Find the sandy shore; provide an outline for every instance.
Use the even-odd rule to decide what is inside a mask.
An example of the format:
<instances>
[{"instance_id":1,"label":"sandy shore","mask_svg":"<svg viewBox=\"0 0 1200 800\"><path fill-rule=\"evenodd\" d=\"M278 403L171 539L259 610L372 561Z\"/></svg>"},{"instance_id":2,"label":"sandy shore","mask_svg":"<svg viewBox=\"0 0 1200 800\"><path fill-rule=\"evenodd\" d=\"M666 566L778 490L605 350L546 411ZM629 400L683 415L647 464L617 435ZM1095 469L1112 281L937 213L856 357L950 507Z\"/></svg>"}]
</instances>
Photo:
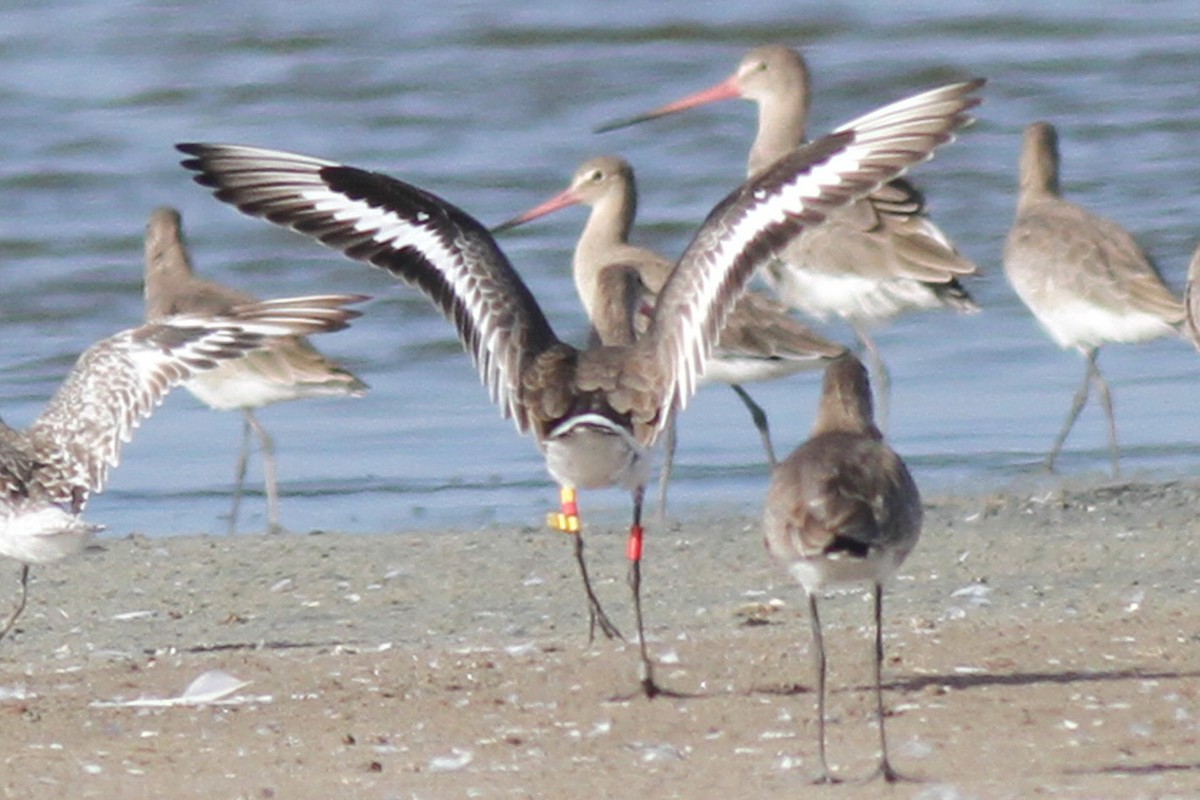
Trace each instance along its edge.
<instances>
[{"instance_id":1,"label":"sandy shore","mask_svg":"<svg viewBox=\"0 0 1200 800\"><path fill-rule=\"evenodd\" d=\"M535 529L432 534L254 536L102 539L81 557L34 571L30 605L16 635L0 643L0 797L410 798L754 798L816 794L846 798L1179 798L1200 796L1200 627L1196 562L1200 484L1131 484L1022 495L931 498L924 537L885 599L889 725L895 767L917 780L888 789L879 783L808 787L816 755L808 628L801 592L765 557L755 519L702 515L648 531L644 589L649 638L663 684L691 696L650 701L634 696L636 650L621 643L586 644L584 606L566 539ZM871 772L876 738L870 713L868 607L862 595L841 595L823 604L831 669L831 763L847 778ZM588 536L589 558L604 604L616 623L632 629L619 533L593 529ZM194 678L215 669L249 682L222 705L138 706L126 701L178 696ZM4 604L17 567L5 561Z\"/></svg>"}]
</instances>

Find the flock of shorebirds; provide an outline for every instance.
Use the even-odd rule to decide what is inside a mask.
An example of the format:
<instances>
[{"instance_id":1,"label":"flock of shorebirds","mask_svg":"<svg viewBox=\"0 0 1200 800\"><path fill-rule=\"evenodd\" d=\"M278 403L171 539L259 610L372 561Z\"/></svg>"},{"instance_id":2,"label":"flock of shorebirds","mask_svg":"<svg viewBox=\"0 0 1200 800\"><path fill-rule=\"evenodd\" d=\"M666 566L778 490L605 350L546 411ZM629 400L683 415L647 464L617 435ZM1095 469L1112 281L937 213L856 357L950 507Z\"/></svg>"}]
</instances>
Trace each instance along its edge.
<instances>
[{"instance_id":1,"label":"flock of shorebirds","mask_svg":"<svg viewBox=\"0 0 1200 800\"><path fill-rule=\"evenodd\" d=\"M727 98L746 98L758 105L759 129L750 152L747 181L714 206L677 262L628 243L637 205L633 169L617 156L585 160L563 192L492 230L444 199L394 178L335 162L257 147L193 143L177 145L196 181L245 213L297 231L415 286L451 321L495 404L537 443L562 494L548 524L571 535L588 602L591 635L622 636L590 588L576 491L620 485L633 496L627 553L640 659L640 689L648 697L671 692L657 683L645 640L641 605L642 515L652 447L663 437L667 456L659 493L664 502L677 416L703 381L732 385L751 413L773 469L763 518L767 550L789 569L808 595L818 687L820 781L834 780L824 757L825 662L817 600L829 585L864 584L873 588L880 777L899 779L888 759L880 678L882 586L917 543L923 515L918 490L902 459L883 441L888 393L887 369L867 329L903 311L945 306L969 312L978 308L959 280L977 269L924 214L922 194L900 176L969 123L983 80L954 83L884 106L811 141L805 131L810 98L808 71L799 53L780 45L750 51L726 81L656 110L604 127L609 130ZM22 432L0 424L0 553L21 562L19 603L0 631L11 632L25 604L30 565L51 562L81 549L95 527L81 516L90 493L100 491L124 441L172 388L181 384L212 408L243 410L245 426L230 524L234 528L252 433L264 452L270 526L278 527L278 500L270 440L253 410L268 403L317 395L359 395L366 384L316 351L302 336L346 327L363 295L325 295L264 302L193 275L177 211L163 208L151 214L146 241L146 322L89 347L39 418ZM1085 377L1046 460L1051 468L1094 382L1108 414L1113 470L1118 466L1110 393L1095 360L1101 343L1145 341L1187 327L1196 340L1192 293L1181 303L1127 232L1059 196L1056 133L1048 123L1034 123L1024 133L1016 217L1004 251L1005 270L1014 289L1060 346L1078 348L1087 359ZM492 235L575 203L592 209L574 252L573 275L593 332L584 349L561 341ZM817 366L826 370L812 437L777 464L765 415L743 386ZM852 325L875 380L881 423L877 426L867 368L843 346L821 338L791 316L793 308L820 319L836 316ZM745 289L753 276L763 276L773 295ZM1193 259L1188 284L1200 278L1200 257Z\"/></svg>"}]
</instances>

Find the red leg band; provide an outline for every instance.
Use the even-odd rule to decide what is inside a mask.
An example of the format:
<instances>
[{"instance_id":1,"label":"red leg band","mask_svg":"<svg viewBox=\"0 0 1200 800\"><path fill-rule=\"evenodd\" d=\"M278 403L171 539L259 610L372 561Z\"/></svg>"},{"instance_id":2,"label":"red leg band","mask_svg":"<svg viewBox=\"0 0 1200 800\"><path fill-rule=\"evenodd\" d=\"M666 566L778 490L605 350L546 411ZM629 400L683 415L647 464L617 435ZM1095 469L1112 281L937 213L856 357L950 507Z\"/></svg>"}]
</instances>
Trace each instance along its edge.
<instances>
[{"instance_id":1,"label":"red leg band","mask_svg":"<svg viewBox=\"0 0 1200 800\"><path fill-rule=\"evenodd\" d=\"M643 538L644 530L640 524L635 524L631 526L627 543L627 558L632 562L640 561L643 550Z\"/></svg>"}]
</instances>

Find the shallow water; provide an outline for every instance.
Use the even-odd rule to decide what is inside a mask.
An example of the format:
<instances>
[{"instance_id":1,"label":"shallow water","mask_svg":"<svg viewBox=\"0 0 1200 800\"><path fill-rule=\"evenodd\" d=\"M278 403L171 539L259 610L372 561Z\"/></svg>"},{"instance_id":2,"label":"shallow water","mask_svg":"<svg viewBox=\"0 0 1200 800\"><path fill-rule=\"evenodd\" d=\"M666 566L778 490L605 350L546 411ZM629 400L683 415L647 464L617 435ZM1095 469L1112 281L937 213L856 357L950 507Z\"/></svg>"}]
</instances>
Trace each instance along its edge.
<instances>
[{"instance_id":1,"label":"shallow water","mask_svg":"<svg viewBox=\"0 0 1200 800\"><path fill-rule=\"evenodd\" d=\"M1195 101L1200 16L1191 2L1122 3L912 2L879 9L875 3L654 4L616 1L598 18L595 4L569 2L495 3L110 3L7 4L0 12L0 309L6 336L0 382L4 419L20 426L30 421L84 346L141 319L141 235L150 209L166 203L181 208L199 272L262 296L360 290L376 297L354 329L316 342L372 384L367 398L282 404L261 413L279 446L285 527L370 531L538 522L557 496L535 448L492 408L447 324L413 291L289 233L241 216L190 183L170 145L183 140L231 141L287 148L386 171L441 194L493 224L559 190L579 161L602 151L625 154L639 171L641 242L676 255L708 208L741 179L755 118L750 104L733 102L603 136L589 133L596 124L659 104L725 77L750 45L777 40L803 48L815 77L814 133L918 89L974 74L990 78L978 124L915 173L941 225L983 270L968 286L986 311L970 316L931 312L901 319L876 335L894 376L891 437L926 491L997 489L1040 478L1036 467L1056 432L1084 368L1078 355L1056 349L1009 290L1000 270L1000 250L1011 218L1020 130L1037 118L1060 127L1067 195L1133 229L1178 290L1199 231L1194 188L1200 185L1200 108ZM115 533L221 530L241 423L236 415L210 412L181 391L140 432L89 515ZM1100 361L1114 389L1125 472L1166 477L1191 474L1200 462L1200 434L1185 398L1200 373L1200 356L1177 340L1106 349ZM754 430L732 391L716 386L699 393L682 422L672 509L682 517L702 504L752 508L760 502L766 475ZM585 212L578 209L507 235L501 240L561 333L582 339L583 323L566 267ZM771 416L777 447L784 452L804 438L816 399L817 378L804 375L751 389ZM1102 475L1108 467L1103 414L1089 406L1063 452L1063 472ZM585 511L616 522L628 512L619 491L584 496ZM262 504L252 497L245 528L262 528ZM832 324L824 332L847 341L848 331Z\"/></svg>"}]
</instances>

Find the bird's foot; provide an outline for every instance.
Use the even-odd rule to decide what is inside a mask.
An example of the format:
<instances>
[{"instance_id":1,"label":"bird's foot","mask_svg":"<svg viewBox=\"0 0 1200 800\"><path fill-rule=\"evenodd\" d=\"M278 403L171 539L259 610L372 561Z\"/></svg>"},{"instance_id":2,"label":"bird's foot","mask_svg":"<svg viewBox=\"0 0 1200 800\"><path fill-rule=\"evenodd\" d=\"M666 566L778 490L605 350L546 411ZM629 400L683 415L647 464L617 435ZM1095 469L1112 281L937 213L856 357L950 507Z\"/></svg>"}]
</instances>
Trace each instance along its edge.
<instances>
[{"instance_id":1,"label":"bird's foot","mask_svg":"<svg viewBox=\"0 0 1200 800\"><path fill-rule=\"evenodd\" d=\"M823 770L813 777L811 783L818 785L835 785L843 782L844 780L833 775L827 770Z\"/></svg>"},{"instance_id":2,"label":"bird's foot","mask_svg":"<svg viewBox=\"0 0 1200 800\"><path fill-rule=\"evenodd\" d=\"M892 767L889 761L883 760L878 767L865 781L869 782L881 777L886 783L893 784L903 782L919 782L919 779L908 776L898 772Z\"/></svg>"},{"instance_id":3,"label":"bird's foot","mask_svg":"<svg viewBox=\"0 0 1200 800\"><path fill-rule=\"evenodd\" d=\"M624 637L616 626L609 619L604 611L597 603L592 606L589 610L589 644L594 641L597 626L607 639L611 640L616 639L624 641Z\"/></svg>"}]
</instances>

